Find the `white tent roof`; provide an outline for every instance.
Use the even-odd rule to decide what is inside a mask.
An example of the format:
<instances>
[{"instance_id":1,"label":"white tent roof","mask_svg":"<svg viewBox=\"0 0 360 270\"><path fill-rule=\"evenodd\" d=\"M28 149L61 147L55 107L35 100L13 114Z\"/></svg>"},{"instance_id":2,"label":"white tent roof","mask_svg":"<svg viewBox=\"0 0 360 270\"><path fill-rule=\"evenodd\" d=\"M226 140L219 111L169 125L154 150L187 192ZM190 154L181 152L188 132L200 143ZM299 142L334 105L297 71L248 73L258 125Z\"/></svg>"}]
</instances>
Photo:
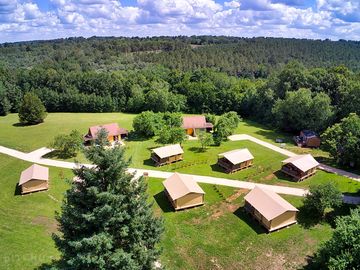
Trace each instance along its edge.
<instances>
[{"instance_id":1,"label":"white tent roof","mask_svg":"<svg viewBox=\"0 0 360 270\"><path fill-rule=\"evenodd\" d=\"M202 189L190 175L183 175L178 173L174 173L173 175L166 179L163 183L164 186L170 196L173 200L175 200L184 196L190 193L194 193L205 194L205 193Z\"/></svg>"},{"instance_id":2,"label":"white tent roof","mask_svg":"<svg viewBox=\"0 0 360 270\"><path fill-rule=\"evenodd\" d=\"M228 160L233 164L238 164L255 158L253 156L247 148L243 149L238 149L227 152L218 155L224 157Z\"/></svg>"},{"instance_id":3,"label":"white tent roof","mask_svg":"<svg viewBox=\"0 0 360 270\"><path fill-rule=\"evenodd\" d=\"M320 165L319 164L310 154L305 154L307 155L299 155L292 157L289 158L283 161L281 161L285 164L291 163L293 165L303 172L309 171L308 170L316 167Z\"/></svg>"},{"instance_id":4,"label":"white tent roof","mask_svg":"<svg viewBox=\"0 0 360 270\"><path fill-rule=\"evenodd\" d=\"M294 206L289 203L280 196L274 192L268 189L259 186L255 186L255 188L248 193L244 198L248 202L269 221L288 211L299 211Z\"/></svg>"},{"instance_id":5,"label":"white tent roof","mask_svg":"<svg viewBox=\"0 0 360 270\"><path fill-rule=\"evenodd\" d=\"M33 165L27 168L26 170L22 171L19 182L19 185L21 185L31 180L39 180L48 181L49 177L49 169L46 167L35 164L33 164Z\"/></svg>"},{"instance_id":6,"label":"white tent roof","mask_svg":"<svg viewBox=\"0 0 360 270\"><path fill-rule=\"evenodd\" d=\"M184 153L183 149L181 148L180 144L176 144L174 145L170 145L153 149L152 151L158 156L161 158L169 157L172 156Z\"/></svg>"}]
</instances>

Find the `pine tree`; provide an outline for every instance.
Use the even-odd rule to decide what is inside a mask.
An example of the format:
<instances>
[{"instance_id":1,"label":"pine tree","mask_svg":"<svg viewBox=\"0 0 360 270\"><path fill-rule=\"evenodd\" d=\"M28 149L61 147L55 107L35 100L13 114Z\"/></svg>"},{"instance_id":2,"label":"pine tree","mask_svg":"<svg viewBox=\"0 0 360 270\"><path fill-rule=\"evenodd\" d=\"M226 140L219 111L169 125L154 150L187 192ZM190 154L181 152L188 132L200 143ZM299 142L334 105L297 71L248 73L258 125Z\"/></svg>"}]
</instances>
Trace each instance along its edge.
<instances>
[{"instance_id":1,"label":"pine tree","mask_svg":"<svg viewBox=\"0 0 360 270\"><path fill-rule=\"evenodd\" d=\"M163 223L161 219L153 216L152 205L147 202L146 185L143 178L136 179L126 171L130 161L124 159L124 148L118 147L106 150L107 140L107 132L101 129L93 146L84 151L86 156L95 166L91 168L83 166L73 171L80 180L73 183L71 188L67 192L62 207L62 213L57 215L57 220L60 225L60 235L54 235L55 244L62 254L60 264L63 269L137 269L151 269L160 252L158 245L163 229Z\"/></svg>"}]
</instances>

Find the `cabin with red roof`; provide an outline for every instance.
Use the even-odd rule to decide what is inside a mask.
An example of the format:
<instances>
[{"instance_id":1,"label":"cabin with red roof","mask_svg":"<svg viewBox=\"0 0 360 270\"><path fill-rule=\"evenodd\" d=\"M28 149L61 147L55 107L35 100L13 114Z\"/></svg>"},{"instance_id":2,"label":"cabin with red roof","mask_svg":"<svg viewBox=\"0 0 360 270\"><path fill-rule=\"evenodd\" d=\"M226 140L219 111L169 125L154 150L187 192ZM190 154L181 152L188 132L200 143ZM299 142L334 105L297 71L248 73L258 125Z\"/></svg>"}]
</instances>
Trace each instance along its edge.
<instances>
[{"instance_id":1,"label":"cabin with red roof","mask_svg":"<svg viewBox=\"0 0 360 270\"><path fill-rule=\"evenodd\" d=\"M84 137L84 139L85 143L90 142L96 139L97 134L101 129L105 129L108 133L108 138L109 142L116 142L128 136L128 130L124 128L118 127L120 126L116 123L109 123L111 124L107 124L95 126L90 127L87 134Z\"/></svg>"},{"instance_id":2,"label":"cabin with red roof","mask_svg":"<svg viewBox=\"0 0 360 270\"><path fill-rule=\"evenodd\" d=\"M213 124L208 122L206 122L206 120L205 116L184 116L183 118L183 122L182 127L186 130L186 134L192 136L196 137L198 133L202 131L211 132L213 129Z\"/></svg>"}]
</instances>

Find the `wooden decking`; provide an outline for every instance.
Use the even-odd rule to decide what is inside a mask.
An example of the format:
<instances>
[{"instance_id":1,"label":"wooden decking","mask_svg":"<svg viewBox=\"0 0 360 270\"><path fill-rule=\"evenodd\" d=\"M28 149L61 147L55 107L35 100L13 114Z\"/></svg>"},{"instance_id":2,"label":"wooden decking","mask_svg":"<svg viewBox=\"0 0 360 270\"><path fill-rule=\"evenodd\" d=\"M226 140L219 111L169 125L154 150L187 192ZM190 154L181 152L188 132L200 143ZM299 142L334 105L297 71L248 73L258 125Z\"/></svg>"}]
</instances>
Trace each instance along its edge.
<instances>
[{"instance_id":1,"label":"wooden decking","mask_svg":"<svg viewBox=\"0 0 360 270\"><path fill-rule=\"evenodd\" d=\"M221 167L225 169L225 172L231 174L229 173L234 173L241 170L245 169L252 166L252 162L251 162L248 164L241 166L241 164L235 165L229 164L229 163L225 161L221 158L220 160L219 158L217 164Z\"/></svg>"},{"instance_id":2,"label":"wooden decking","mask_svg":"<svg viewBox=\"0 0 360 270\"><path fill-rule=\"evenodd\" d=\"M309 173L303 175L299 175L296 171L287 169L287 168L283 166L281 170L284 173L292 177L293 177L294 180L299 181L303 181L305 179L310 177L316 173L316 170L313 171Z\"/></svg>"},{"instance_id":3,"label":"wooden decking","mask_svg":"<svg viewBox=\"0 0 360 270\"><path fill-rule=\"evenodd\" d=\"M157 167L173 163L184 160L182 155L178 155L169 157L162 159L160 159L157 155L153 154L152 153L151 158L155 163L155 167L156 165Z\"/></svg>"}]
</instances>

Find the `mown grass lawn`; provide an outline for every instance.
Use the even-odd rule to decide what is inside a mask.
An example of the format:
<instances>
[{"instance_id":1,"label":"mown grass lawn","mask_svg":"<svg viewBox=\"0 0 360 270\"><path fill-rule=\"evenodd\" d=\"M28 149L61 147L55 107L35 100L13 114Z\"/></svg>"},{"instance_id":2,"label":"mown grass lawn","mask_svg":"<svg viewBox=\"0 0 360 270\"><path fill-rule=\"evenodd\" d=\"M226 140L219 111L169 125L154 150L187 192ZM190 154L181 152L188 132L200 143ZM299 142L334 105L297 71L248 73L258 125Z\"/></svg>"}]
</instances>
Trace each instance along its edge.
<instances>
[{"instance_id":1,"label":"mown grass lawn","mask_svg":"<svg viewBox=\"0 0 360 270\"><path fill-rule=\"evenodd\" d=\"M131 166L136 168L155 169L167 171L176 171L186 173L226 178L247 181L307 188L311 183L315 184L332 181L344 192L355 194L360 192L360 183L340 176L320 171L314 176L300 183L293 182L279 171L282 160L287 157L249 141L225 142L219 147L210 147L205 151L201 151L199 141L187 141L183 143L184 153L184 161L161 167L155 167L150 159L150 149L160 146L152 139L131 139L125 142L127 156L132 158ZM0 144L24 151L31 151L48 144L56 134L69 132L74 128L85 134L89 126L113 122L117 122L121 126L131 130L134 114L114 113L50 113L43 124L32 126L23 127L15 125L18 121L16 114L11 114L5 117L0 117ZM274 144L277 137L285 141L287 149L299 153L310 152L316 156L326 156L327 154L320 150L303 149L294 146L291 134L280 133L248 120L244 120L240 124L235 133L245 133ZM255 158L253 167L233 174L226 174L216 164L218 154L238 148L247 148L251 151ZM82 162L87 162L81 152L75 160Z\"/></svg>"},{"instance_id":2,"label":"mown grass lawn","mask_svg":"<svg viewBox=\"0 0 360 270\"><path fill-rule=\"evenodd\" d=\"M247 191L226 187L201 184L206 193L204 206L178 212L173 212L163 193L162 179L148 179L149 200L154 202L154 208L155 214L164 217L165 231L161 244L163 251L160 261L170 269L297 269L306 263L306 256L313 254L320 242L329 238L332 230L328 224L324 223L307 229L300 224L271 234L268 234L242 210L243 198ZM0 269L34 269L44 263L48 263L59 256L51 238L51 233L56 231L54 213L60 209L61 201L68 184L64 179L73 177L71 171L54 168L50 168L50 190L23 196L16 195L16 184L19 178L20 172L30 164L0 154ZM289 196L284 197L298 208L302 205L301 198Z\"/></svg>"}]
</instances>

